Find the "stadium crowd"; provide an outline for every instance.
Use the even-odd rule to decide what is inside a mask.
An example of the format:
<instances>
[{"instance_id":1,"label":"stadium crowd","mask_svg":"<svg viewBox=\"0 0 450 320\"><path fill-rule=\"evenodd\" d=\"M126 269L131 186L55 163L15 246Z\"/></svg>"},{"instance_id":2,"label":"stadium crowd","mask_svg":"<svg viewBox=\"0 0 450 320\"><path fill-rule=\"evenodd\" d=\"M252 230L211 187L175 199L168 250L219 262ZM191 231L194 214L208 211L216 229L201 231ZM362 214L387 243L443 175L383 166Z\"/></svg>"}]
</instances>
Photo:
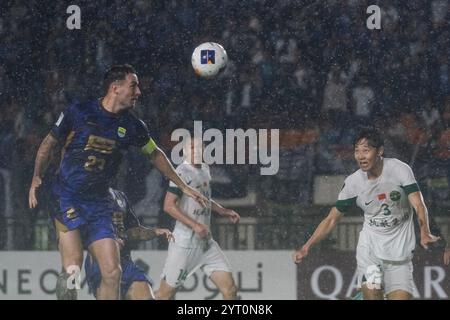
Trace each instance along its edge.
<instances>
[{"instance_id":1,"label":"stadium crowd","mask_svg":"<svg viewBox=\"0 0 450 320\"><path fill-rule=\"evenodd\" d=\"M251 185L262 185L256 191L261 201L312 204L313 176L318 175L345 175L355 170L352 141L358 124L376 124L386 134L386 154L413 165L420 185L433 208L450 204L449 182L450 178L450 4L445 0L411 0L375 1L382 9L382 26L380 30L371 30L366 27L368 1L360 0L206 1L181 0L165 1L79 1L81 12L81 30L69 30L66 26L66 2L45 3L35 0L20 0L0 2L0 141L1 197L5 197L5 175L9 175L14 222L32 227L33 219L46 209L31 214L27 208L27 191L33 170L33 162L39 143L66 106L76 101L99 98L103 72L113 63L130 63L137 68L143 94L136 111L147 123L159 145L170 155L170 135L175 128L191 128L194 120L203 120L203 128L265 128L280 129L280 170L276 176L260 176L255 165L221 166L216 170L233 182L217 189L221 198L242 197ZM160 202L167 183L137 154L130 154L134 161L126 161L118 183L135 204L152 194L155 204ZM213 81L195 77L190 64L190 56L195 46L206 41L220 42L226 49L230 60L225 72ZM28 248L30 241L24 241L18 248ZM147 184L135 184L138 179L147 179ZM3 198L0 209L6 210Z\"/></svg>"}]
</instances>

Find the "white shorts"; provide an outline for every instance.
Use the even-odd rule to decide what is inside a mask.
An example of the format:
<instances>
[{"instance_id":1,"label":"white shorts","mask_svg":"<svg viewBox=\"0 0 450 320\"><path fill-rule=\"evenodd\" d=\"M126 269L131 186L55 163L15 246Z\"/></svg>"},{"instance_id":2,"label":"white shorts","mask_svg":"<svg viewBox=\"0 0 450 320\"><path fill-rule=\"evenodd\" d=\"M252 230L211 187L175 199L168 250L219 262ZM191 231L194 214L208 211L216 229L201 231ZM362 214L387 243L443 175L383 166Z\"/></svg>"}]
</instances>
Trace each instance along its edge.
<instances>
[{"instance_id":1,"label":"white shorts","mask_svg":"<svg viewBox=\"0 0 450 320\"><path fill-rule=\"evenodd\" d=\"M170 242L168 251L168 255L161 276L171 287L176 288L182 285L186 279L196 272L198 268L202 268L202 270L209 278L214 271L219 271L232 272L231 265L215 240L209 240L210 246L205 252L202 247L190 248L181 247L174 242Z\"/></svg>"},{"instance_id":2,"label":"white shorts","mask_svg":"<svg viewBox=\"0 0 450 320\"><path fill-rule=\"evenodd\" d=\"M389 261L380 259L374 256L368 246L360 243L357 248L356 258L357 260L358 282L358 288L364 283L370 288L371 286L375 289L383 289L385 295L397 290L402 290L408 292L412 295L415 291L415 285L413 279L413 265L411 260L401 261Z\"/></svg>"}]
</instances>

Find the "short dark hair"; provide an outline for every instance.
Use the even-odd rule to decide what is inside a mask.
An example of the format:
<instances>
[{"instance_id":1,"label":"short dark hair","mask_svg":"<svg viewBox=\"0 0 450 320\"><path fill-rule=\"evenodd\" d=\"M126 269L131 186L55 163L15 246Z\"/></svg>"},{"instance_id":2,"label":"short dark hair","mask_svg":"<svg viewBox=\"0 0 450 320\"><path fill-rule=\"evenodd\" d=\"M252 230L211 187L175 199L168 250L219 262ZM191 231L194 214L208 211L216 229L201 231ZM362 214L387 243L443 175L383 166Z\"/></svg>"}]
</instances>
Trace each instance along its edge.
<instances>
[{"instance_id":1,"label":"short dark hair","mask_svg":"<svg viewBox=\"0 0 450 320\"><path fill-rule=\"evenodd\" d=\"M106 92L107 92L110 86L114 81L121 80L125 80L127 74L132 74L132 73L136 74L136 69L135 71L134 67L129 64L125 64L121 65L114 65L105 73L103 83L103 87L105 91Z\"/></svg>"},{"instance_id":2,"label":"short dark hair","mask_svg":"<svg viewBox=\"0 0 450 320\"><path fill-rule=\"evenodd\" d=\"M375 148L379 148L383 146L384 146L384 140L383 136L379 130L373 127L369 127L365 128L361 128L353 143L354 147L355 147L357 143L363 139L367 139L369 146L371 146Z\"/></svg>"}]
</instances>

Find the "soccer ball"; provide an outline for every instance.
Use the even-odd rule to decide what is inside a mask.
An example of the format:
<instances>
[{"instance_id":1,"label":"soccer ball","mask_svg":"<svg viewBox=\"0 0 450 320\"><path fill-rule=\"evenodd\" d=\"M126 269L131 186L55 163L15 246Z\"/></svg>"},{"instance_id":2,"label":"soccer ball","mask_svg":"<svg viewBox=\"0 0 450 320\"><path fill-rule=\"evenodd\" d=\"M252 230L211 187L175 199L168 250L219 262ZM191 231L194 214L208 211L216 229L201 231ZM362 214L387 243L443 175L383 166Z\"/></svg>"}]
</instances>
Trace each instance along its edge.
<instances>
[{"instance_id":1,"label":"soccer ball","mask_svg":"<svg viewBox=\"0 0 450 320\"><path fill-rule=\"evenodd\" d=\"M206 78L210 78L216 76L220 72L225 69L228 59L227 54L224 48L220 44L212 42L207 42L201 44L194 49L191 60L193 68L196 74L202 77Z\"/></svg>"}]
</instances>

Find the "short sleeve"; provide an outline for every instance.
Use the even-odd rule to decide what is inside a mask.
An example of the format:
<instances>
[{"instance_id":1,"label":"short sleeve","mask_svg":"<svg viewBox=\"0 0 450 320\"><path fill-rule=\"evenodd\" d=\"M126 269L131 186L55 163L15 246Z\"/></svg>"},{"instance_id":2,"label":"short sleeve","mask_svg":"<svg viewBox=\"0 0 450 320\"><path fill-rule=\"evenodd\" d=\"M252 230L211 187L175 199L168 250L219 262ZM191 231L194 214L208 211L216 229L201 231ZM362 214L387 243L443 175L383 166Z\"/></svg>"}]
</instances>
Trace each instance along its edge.
<instances>
[{"instance_id":1,"label":"short sleeve","mask_svg":"<svg viewBox=\"0 0 450 320\"><path fill-rule=\"evenodd\" d=\"M396 169L396 174L397 174L400 181L400 185L403 189L407 195L414 192L420 191L420 189L414 176L414 174L410 166L405 163L399 161L399 165Z\"/></svg>"},{"instance_id":2,"label":"short sleeve","mask_svg":"<svg viewBox=\"0 0 450 320\"><path fill-rule=\"evenodd\" d=\"M189 174L184 170L183 163L176 168L177 175L178 174L183 181L187 183L190 183ZM169 184L168 192L170 192L178 196L181 196L183 193L173 181L170 181Z\"/></svg>"},{"instance_id":3,"label":"short sleeve","mask_svg":"<svg viewBox=\"0 0 450 320\"><path fill-rule=\"evenodd\" d=\"M62 112L61 112L50 133L58 140L62 141L66 139L69 134L73 129L74 125L74 119L76 115L76 108L73 106L69 106L67 109Z\"/></svg>"},{"instance_id":4,"label":"short sleeve","mask_svg":"<svg viewBox=\"0 0 450 320\"><path fill-rule=\"evenodd\" d=\"M338 196L338 200L336 202L336 208L342 213L343 213L347 212L349 208L355 205L356 205L357 194L355 192L351 182L350 177L346 179L344 184Z\"/></svg>"}]
</instances>

